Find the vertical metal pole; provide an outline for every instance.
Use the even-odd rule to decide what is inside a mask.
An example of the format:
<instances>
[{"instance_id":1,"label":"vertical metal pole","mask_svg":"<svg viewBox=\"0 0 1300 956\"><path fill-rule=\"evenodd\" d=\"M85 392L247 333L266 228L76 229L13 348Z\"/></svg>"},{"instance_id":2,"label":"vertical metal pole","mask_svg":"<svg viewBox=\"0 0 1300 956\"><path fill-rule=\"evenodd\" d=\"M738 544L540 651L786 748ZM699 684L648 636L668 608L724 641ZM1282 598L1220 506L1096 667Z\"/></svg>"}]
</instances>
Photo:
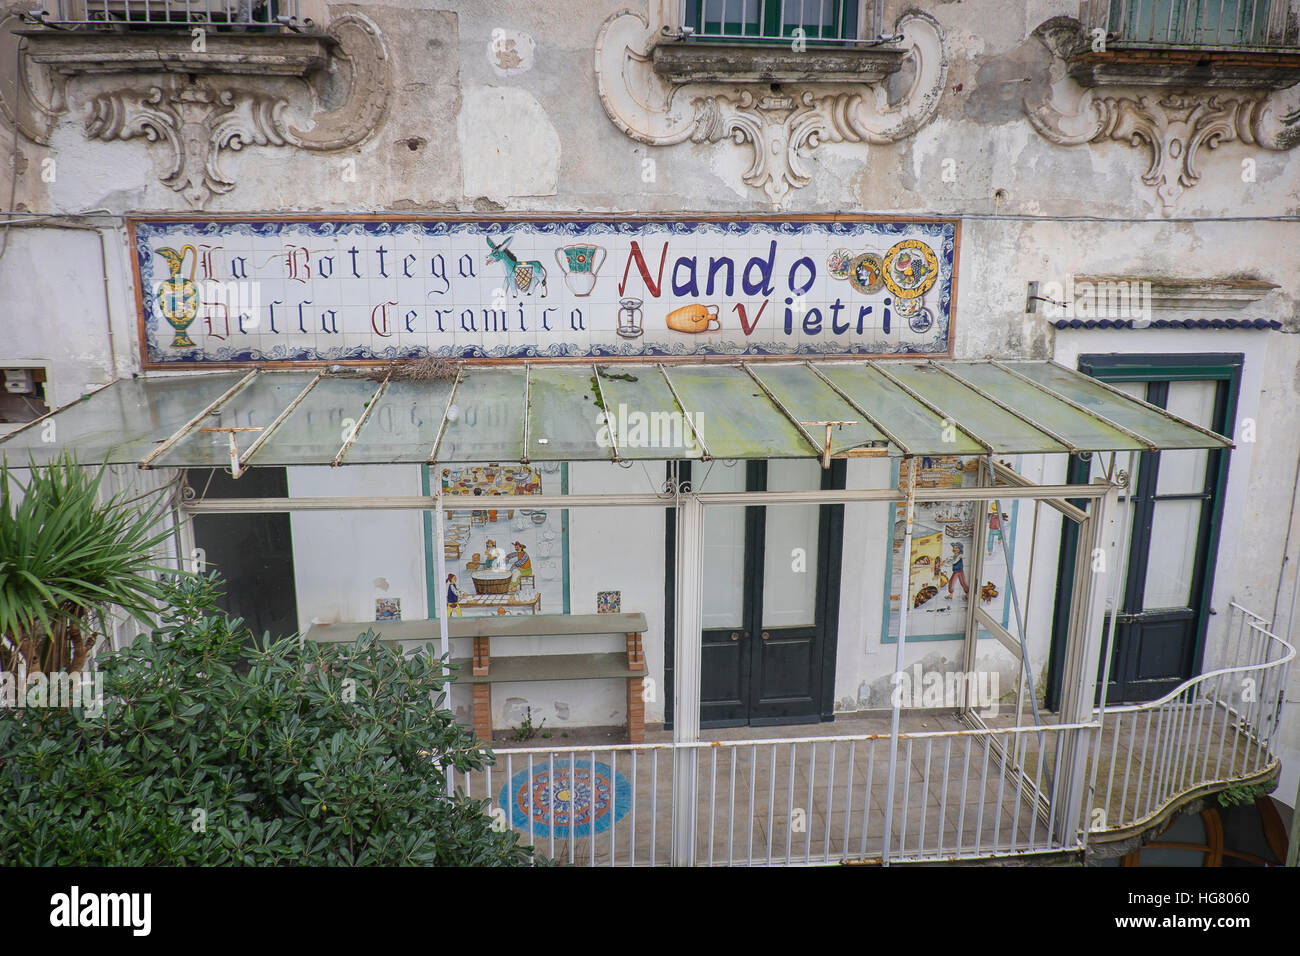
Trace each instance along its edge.
<instances>
[{"instance_id":1,"label":"vertical metal pole","mask_svg":"<svg viewBox=\"0 0 1300 956\"><path fill-rule=\"evenodd\" d=\"M446 578L444 513L443 494L439 481L435 497L435 559L437 574L437 613L440 631L440 652L445 660L449 660L450 653L448 611L445 597L447 585ZM440 706L446 706L449 699L449 688L444 686ZM445 677L450 677L449 669L445 663L443 670Z\"/></svg>"},{"instance_id":2,"label":"vertical metal pole","mask_svg":"<svg viewBox=\"0 0 1300 956\"><path fill-rule=\"evenodd\" d=\"M975 513L973 523L970 554L966 556L968 575L967 607L964 628L963 655L963 673L972 674L976 671L978 634L979 628L976 613L979 606L979 589L984 573L984 551L988 525L989 502L981 500L974 503ZM996 483L992 457L981 461L977 476L977 487L983 487ZM971 710L971 702L967 697L968 684L965 680L958 683L960 699L959 712L963 716Z\"/></svg>"},{"instance_id":3,"label":"vertical metal pole","mask_svg":"<svg viewBox=\"0 0 1300 956\"><path fill-rule=\"evenodd\" d=\"M447 635L447 603L444 596L447 592L447 567L446 532L443 528L442 511L442 487L440 483L434 497L437 504L433 511L434 561L438 567L438 636L441 643L442 657L450 658L451 650L451 637ZM443 674L451 675L451 671L443 667Z\"/></svg>"},{"instance_id":4,"label":"vertical metal pole","mask_svg":"<svg viewBox=\"0 0 1300 956\"><path fill-rule=\"evenodd\" d=\"M440 652L444 662L449 661L448 611L445 599L446 589L446 580L444 514L441 482L439 482L435 498L434 520L435 530L435 564L437 572L436 609L440 628ZM444 684L437 703L437 707L450 709L450 688L448 684ZM454 795L454 770L448 776L448 795ZM443 664L443 678L449 681L451 676L448 664ZM433 613L435 608L430 608L428 612ZM489 713L488 720L490 727L491 717Z\"/></svg>"},{"instance_id":5,"label":"vertical metal pole","mask_svg":"<svg viewBox=\"0 0 1300 956\"><path fill-rule=\"evenodd\" d=\"M899 595L899 632L896 645L895 666L895 676L903 672L908 610L915 500L916 460L909 456L906 460L909 477L905 509L905 523L902 562L902 582ZM901 695L896 692L892 695L890 750L882 848L882 865L889 866L892 817L895 795Z\"/></svg>"},{"instance_id":6,"label":"vertical metal pole","mask_svg":"<svg viewBox=\"0 0 1300 956\"><path fill-rule=\"evenodd\" d=\"M1105 496L1095 499L1089 510L1089 518L1080 530L1079 545L1076 555L1075 578L1065 663L1061 717L1062 723L1086 723L1092 716L1102 642L1101 626L1106 604L1093 572L1094 551L1100 550L1107 516L1113 514L1118 500L1118 486L1111 483ZM1056 835L1063 845L1072 845L1075 837L1085 826L1082 817L1086 784L1084 777L1087 760L1087 731L1068 731L1061 734L1062 771L1058 771L1054 793L1063 803L1063 811L1057 820L1059 831Z\"/></svg>"},{"instance_id":7,"label":"vertical metal pole","mask_svg":"<svg viewBox=\"0 0 1300 956\"><path fill-rule=\"evenodd\" d=\"M693 866L695 853L695 748L683 745L699 741L702 622L703 542L704 506L697 496L687 493L679 498L678 515L675 647L674 652L674 724L673 833L672 864L676 866Z\"/></svg>"}]
</instances>

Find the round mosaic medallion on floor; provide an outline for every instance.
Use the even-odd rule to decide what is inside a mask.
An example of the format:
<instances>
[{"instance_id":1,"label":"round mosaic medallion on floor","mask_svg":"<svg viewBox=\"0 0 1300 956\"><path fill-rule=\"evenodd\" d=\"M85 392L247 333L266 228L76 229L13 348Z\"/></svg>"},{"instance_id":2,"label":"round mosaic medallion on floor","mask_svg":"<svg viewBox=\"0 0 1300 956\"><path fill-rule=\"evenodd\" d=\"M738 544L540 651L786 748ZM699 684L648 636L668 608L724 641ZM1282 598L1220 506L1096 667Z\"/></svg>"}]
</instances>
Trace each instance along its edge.
<instances>
[{"instance_id":1,"label":"round mosaic medallion on floor","mask_svg":"<svg viewBox=\"0 0 1300 956\"><path fill-rule=\"evenodd\" d=\"M552 837L565 840L571 836L582 837L603 832L629 812L632 798L631 785L627 778L600 761L566 760L541 763L517 773L499 794L499 805L509 808L511 825L526 833L531 832L538 839Z\"/></svg>"}]
</instances>

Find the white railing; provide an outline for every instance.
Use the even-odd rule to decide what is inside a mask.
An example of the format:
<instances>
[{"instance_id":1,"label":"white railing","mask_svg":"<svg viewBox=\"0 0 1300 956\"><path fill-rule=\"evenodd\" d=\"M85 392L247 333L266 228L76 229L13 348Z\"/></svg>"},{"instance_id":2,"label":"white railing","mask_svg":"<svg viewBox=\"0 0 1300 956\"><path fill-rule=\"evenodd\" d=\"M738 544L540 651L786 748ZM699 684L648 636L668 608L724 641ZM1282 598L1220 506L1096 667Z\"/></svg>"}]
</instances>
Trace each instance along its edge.
<instances>
[{"instance_id":1,"label":"white railing","mask_svg":"<svg viewBox=\"0 0 1300 956\"><path fill-rule=\"evenodd\" d=\"M1279 760L1272 746L1281 721L1290 663L1295 656L1294 648L1268 630L1269 622L1234 602L1230 604L1227 631L1215 657L1216 668L1187 681L1160 699L1143 704L1109 708L1104 713L1104 730L1094 744L1091 763L1094 796L1090 802L1090 828L1094 833L1139 828L1179 800L1207 787L1257 780L1271 771Z\"/></svg>"},{"instance_id":2,"label":"white railing","mask_svg":"<svg viewBox=\"0 0 1300 956\"><path fill-rule=\"evenodd\" d=\"M690 39L711 40L793 41L796 37L812 42L852 43L860 40L874 42L881 30L883 0L742 0L681 0L680 23Z\"/></svg>"},{"instance_id":3,"label":"white railing","mask_svg":"<svg viewBox=\"0 0 1300 956\"><path fill-rule=\"evenodd\" d=\"M546 857L573 865L784 865L974 860L1081 851L1089 838L1143 828L1180 800L1212 788L1263 780L1278 764L1272 745L1280 724L1292 647L1268 630L1267 622L1234 602L1213 670L1184 683L1161 699L1140 705L1109 708L1091 723L900 733L895 751L888 734L498 750L486 771L449 773L449 787L487 803L487 812Z\"/></svg>"},{"instance_id":4,"label":"white railing","mask_svg":"<svg viewBox=\"0 0 1300 956\"><path fill-rule=\"evenodd\" d=\"M1082 18L1088 28L1105 30L1115 43L1139 46L1181 46L1197 48L1275 48L1296 46L1296 30L1294 18L1289 17L1289 0L1089 0Z\"/></svg>"},{"instance_id":5,"label":"white railing","mask_svg":"<svg viewBox=\"0 0 1300 956\"><path fill-rule=\"evenodd\" d=\"M275 27L298 20L299 0L58 0L42 16L42 21L63 26L77 25L110 26L168 26L182 28L197 26L226 25Z\"/></svg>"},{"instance_id":6,"label":"white railing","mask_svg":"<svg viewBox=\"0 0 1300 956\"><path fill-rule=\"evenodd\" d=\"M889 791L890 736L886 734L767 740L497 750L495 767L472 773L451 773L452 787L488 804L487 811L547 857L568 864L597 866L656 865L782 865L963 860L1081 850L1083 821L1063 822L1051 797L1059 750L1077 734L1095 730L1095 724L899 734L893 792Z\"/></svg>"}]
</instances>

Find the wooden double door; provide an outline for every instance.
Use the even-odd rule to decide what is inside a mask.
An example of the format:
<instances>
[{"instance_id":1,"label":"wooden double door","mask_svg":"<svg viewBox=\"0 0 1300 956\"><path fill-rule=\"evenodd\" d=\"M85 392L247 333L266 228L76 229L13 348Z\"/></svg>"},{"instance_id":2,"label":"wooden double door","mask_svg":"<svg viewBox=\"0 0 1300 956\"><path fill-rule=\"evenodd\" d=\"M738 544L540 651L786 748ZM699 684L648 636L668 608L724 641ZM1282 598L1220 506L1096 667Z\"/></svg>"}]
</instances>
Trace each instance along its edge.
<instances>
[{"instance_id":1,"label":"wooden double door","mask_svg":"<svg viewBox=\"0 0 1300 956\"><path fill-rule=\"evenodd\" d=\"M803 504L766 507L711 507L705 510L701 672L701 727L806 723L831 719L844 506ZM844 487L845 461L834 462L828 471L810 459L694 464L693 490L700 492L802 490Z\"/></svg>"}]
</instances>

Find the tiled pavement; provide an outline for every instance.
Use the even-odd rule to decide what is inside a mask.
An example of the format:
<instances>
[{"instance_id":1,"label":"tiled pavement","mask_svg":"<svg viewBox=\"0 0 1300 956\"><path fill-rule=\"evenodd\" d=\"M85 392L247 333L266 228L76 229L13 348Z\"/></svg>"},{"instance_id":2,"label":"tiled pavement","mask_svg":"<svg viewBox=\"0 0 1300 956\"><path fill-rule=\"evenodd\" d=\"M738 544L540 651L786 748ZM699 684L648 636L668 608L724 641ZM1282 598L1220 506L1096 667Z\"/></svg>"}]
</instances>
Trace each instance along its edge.
<instances>
[{"instance_id":1,"label":"tiled pavement","mask_svg":"<svg viewBox=\"0 0 1300 956\"><path fill-rule=\"evenodd\" d=\"M877 860L882 855L885 805L888 798L889 718L854 716L818 725L774 728L740 728L708 732L709 740L737 742L734 746L702 747L693 755L696 783L695 862L719 865ZM1018 844L1048 848L1048 825L1034 810L1030 784L1014 773L1000 775L998 754L978 737L904 739L900 744L891 841L894 859L903 846L909 855L939 859L985 852L995 844L1008 849L1014 832ZM593 741L588 749L554 755L554 771L565 781L570 761L581 779L593 760L628 781L625 791L609 793L607 806L599 808L594 842L582 826L572 835L565 826L555 835L527 827L527 789L511 791L522 802L515 813L522 840L534 842L544 856L581 865L666 865L671 861L673 753L648 749L611 751L606 743ZM499 742L494 770L468 775L468 793L498 809L507 779L521 781L530 774L529 754ZM901 731L916 733L967 729L953 716L904 716ZM550 754L532 753L532 773L550 773ZM816 737L880 734L881 738L863 741L817 741ZM671 733L648 733L646 743L671 742ZM779 736L804 738L797 742L745 743ZM579 815L590 811L582 791L575 796ZM1027 735L1023 748L1036 750L1037 735ZM679 772L690 773L692 761L685 755Z\"/></svg>"}]
</instances>

